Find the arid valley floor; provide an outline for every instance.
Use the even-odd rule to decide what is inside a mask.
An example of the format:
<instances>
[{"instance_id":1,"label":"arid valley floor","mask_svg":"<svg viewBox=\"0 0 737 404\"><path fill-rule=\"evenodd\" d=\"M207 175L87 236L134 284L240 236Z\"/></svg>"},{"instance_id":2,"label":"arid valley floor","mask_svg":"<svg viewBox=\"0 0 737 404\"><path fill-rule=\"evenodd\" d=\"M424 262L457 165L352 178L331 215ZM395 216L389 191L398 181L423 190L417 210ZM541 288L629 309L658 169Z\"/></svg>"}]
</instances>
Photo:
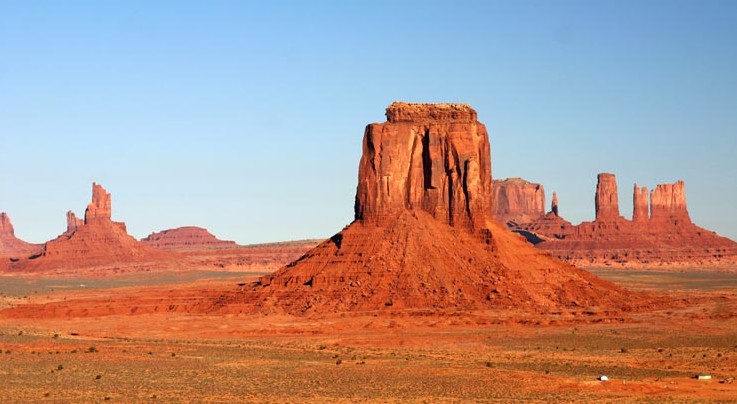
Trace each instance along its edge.
<instances>
[{"instance_id":1,"label":"arid valley floor","mask_svg":"<svg viewBox=\"0 0 737 404\"><path fill-rule=\"evenodd\" d=\"M429 315L418 312L383 314L361 313L298 317L274 315L199 315L168 311L166 306L151 314L121 313L111 309L111 315L37 316L26 317L0 312L0 369L3 402L219 402L248 401L287 402L321 401L340 402L382 401L435 402L479 401L580 402L690 402L697 400L729 402L737 400L737 383L719 383L737 375L737 279L730 273L597 272L627 287L660 293L667 290L674 301L688 302L675 308L612 316L600 313L569 312L537 316L509 311L458 312ZM239 284L258 273L203 273L132 275L113 280L5 278L0 282L0 303L4 309L67 300L99 299L101 295L116 301L138 302L173 291L216 290ZM712 381L698 381L691 377L702 372L712 374ZM596 381L599 375L608 375L610 382Z\"/></svg>"}]
</instances>

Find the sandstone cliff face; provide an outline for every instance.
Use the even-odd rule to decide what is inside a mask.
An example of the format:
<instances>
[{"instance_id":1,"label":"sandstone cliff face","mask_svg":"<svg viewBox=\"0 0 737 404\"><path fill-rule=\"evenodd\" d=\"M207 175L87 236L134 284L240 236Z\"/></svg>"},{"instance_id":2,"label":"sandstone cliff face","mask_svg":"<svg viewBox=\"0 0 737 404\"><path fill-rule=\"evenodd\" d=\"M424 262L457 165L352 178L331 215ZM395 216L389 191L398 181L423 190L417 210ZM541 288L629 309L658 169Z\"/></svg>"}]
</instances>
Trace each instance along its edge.
<instances>
[{"instance_id":1,"label":"sandstone cliff face","mask_svg":"<svg viewBox=\"0 0 737 404\"><path fill-rule=\"evenodd\" d=\"M35 254L39 252L41 248L41 245L31 244L19 239L15 235L12 223L8 215L3 211L0 215L0 256L21 257Z\"/></svg>"},{"instance_id":2,"label":"sandstone cliff face","mask_svg":"<svg viewBox=\"0 0 737 404\"><path fill-rule=\"evenodd\" d=\"M503 180L493 180L492 207L492 213L494 218L503 223L513 222L516 223L524 223L529 222L545 214L545 197L543 185L529 182L519 178L512 178Z\"/></svg>"},{"instance_id":3,"label":"sandstone cliff face","mask_svg":"<svg viewBox=\"0 0 737 404\"><path fill-rule=\"evenodd\" d=\"M84 223L89 224L98 221L110 221L111 217L111 195L100 185L93 183L92 190L92 202L86 207Z\"/></svg>"},{"instance_id":4,"label":"sandstone cliff face","mask_svg":"<svg viewBox=\"0 0 737 404\"><path fill-rule=\"evenodd\" d=\"M559 216L558 198L556 192L553 192L552 200L551 205L551 214L552 212L555 216Z\"/></svg>"},{"instance_id":5,"label":"sandstone cliff face","mask_svg":"<svg viewBox=\"0 0 737 404\"><path fill-rule=\"evenodd\" d=\"M420 209L450 225L478 229L484 226L485 216L491 206L491 180L490 147L485 126L476 121L476 113L470 106L461 104L414 104L395 102L387 108L387 122L368 125L365 131L355 206L355 219L378 224L407 210Z\"/></svg>"},{"instance_id":6,"label":"sandstone cliff face","mask_svg":"<svg viewBox=\"0 0 737 404\"><path fill-rule=\"evenodd\" d=\"M76 217L76 216L72 211L68 211L66 215L67 221L67 229L63 235L70 235L76 231L80 227L84 224L83 220Z\"/></svg>"},{"instance_id":7,"label":"sandstone cliff face","mask_svg":"<svg viewBox=\"0 0 737 404\"><path fill-rule=\"evenodd\" d=\"M476 121L476 113L468 106L457 104L416 104L394 103L387 110L388 123L368 125L364 133L363 154L359 166L355 222L297 260L271 275L263 277L249 290L213 303L212 310L226 310L225 306L255 302L256 310L302 314L312 312L422 310L461 310L500 307L539 311L591 306L606 307L615 311L634 300L627 292L586 272L551 258L491 219L491 170L488 135L483 125ZM483 229L484 238L478 238L478 229Z\"/></svg>"},{"instance_id":8,"label":"sandstone cliff face","mask_svg":"<svg viewBox=\"0 0 737 404\"><path fill-rule=\"evenodd\" d=\"M646 222L649 218L648 203L648 191L646 186L639 187L635 183L633 193L633 222L642 223Z\"/></svg>"},{"instance_id":9,"label":"sandstone cliff face","mask_svg":"<svg viewBox=\"0 0 737 404\"><path fill-rule=\"evenodd\" d=\"M599 173L595 198L596 221L609 220L615 220L620 218L618 202L618 195L616 179L614 175L609 173Z\"/></svg>"},{"instance_id":10,"label":"sandstone cliff face","mask_svg":"<svg viewBox=\"0 0 737 404\"><path fill-rule=\"evenodd\" d=\"M690 223L690 218L687 210L685 194L685 184L682 180L672 184L658 184L654 190L650 193L650 200L651 220L658 221L678 221Z\"/></svg>"},{"instance_id":11,"label":"sandstone cliff face","mask_svg":"<svg viewBox=\"0 0 737 404\"><path fill-rule=\"evenodd\" d=\"M195 250L220 249L238 247L234 241L225 241L217 238L207 230L203 228L192 226L187 226L154 233L140 240L141 244L160 249L182 251Z\"/></svg>"}]
</instances>

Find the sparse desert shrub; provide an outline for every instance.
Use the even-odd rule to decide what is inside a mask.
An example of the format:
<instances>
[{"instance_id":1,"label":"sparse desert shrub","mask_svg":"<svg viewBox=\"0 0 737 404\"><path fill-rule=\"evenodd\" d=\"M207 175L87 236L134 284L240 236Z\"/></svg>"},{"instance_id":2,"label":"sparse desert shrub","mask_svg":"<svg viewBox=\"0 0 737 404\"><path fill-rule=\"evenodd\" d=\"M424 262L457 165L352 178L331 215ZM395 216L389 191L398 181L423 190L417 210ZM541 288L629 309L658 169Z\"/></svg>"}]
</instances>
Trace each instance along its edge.
<instances>
[{"instance_id":1,"label":"sparse desert shrub","mask_svg":"<svg viewBox=\"0 0 737 404\"><path fill-rule=\"evenodd\" d=\"M64 366L61 364L57 366L57 370L61 371L62 370L64 369Z\"/></svg>"},{"instance_id":2,"label":"sparse desert shrub","mask_svg":"<svg viewBox=\"0 0 737 404\"><path fill-rule=\"evenodd\" d=\"M97 376L96 374L95 380L100 380L102 376L98 374Z\"/></svg>"},{"instance_id":3,"label":"sparse desert shrub","mask_svg":"<svg viewBox=\"0 0 737 404\"><path fill-rule=\"evenodd\" d=\"M87 351L89 353L93 353L100 352L93 346L91 347L89 347Z\"/></svg>"},{"instance_id":4,"label":"sparse desert shrub","mask_svg":"<svg viewBox=\"0 0 737 404\"><path fill-rule=\"evenodd\" d=\"M485 366L489 368L493 367L493 363L489 361L488 360L485 364Z\"/></svg>"},{"instance_id":5,"label":"sparse desert shrub","mask_svg":"<svg viewBox=\"0 0 737 404\"><path fill-rule=\"evenodd\" d=\"M621 349L620 347L620 353L627 353L629 352L627 348L622 347Z\"/></svg>"},{"instance_id":6,"label":"sparse desert shrub","mask_svg":"<svg viewBox=\"0 0 737 404\"><path fill-rule=\"evenodd\" d=\"M342 364L342 360L341 359L337 359L335 363L337 364L335 365L340 365Z\"/></svg>"}]
</instances>

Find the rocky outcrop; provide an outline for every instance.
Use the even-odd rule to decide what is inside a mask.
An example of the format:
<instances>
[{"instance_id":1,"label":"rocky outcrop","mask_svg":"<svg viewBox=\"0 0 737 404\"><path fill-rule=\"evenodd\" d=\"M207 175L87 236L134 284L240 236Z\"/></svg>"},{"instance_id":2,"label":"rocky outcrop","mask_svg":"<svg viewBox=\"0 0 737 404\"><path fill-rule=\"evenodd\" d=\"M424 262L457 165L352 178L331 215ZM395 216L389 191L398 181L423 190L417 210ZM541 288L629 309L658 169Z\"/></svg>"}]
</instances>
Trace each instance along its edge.
<instances>
[{"instance_id":1,"label":"rocky outcrop","mask_svg":"<svg viewBox=\"0 0 737 404\"><path fill-rule=\"evenodd\" d=\"M611 174L600 174L596 194L596 220L574 225L552 214L542 216L528 223L515 224L514 230L523 235L531 242L557 257L578 265L605 267L665 268L672 267L737 267L737 243L693 224L689 217L686 204L684 182L680 181L672 184L659 184L650 194L650 209L648 215L648 193L646 187L633 186L633 211L632 222L619 216L616 191L616 178Z\"/></svg>"},{"instance_id":2,"label":"rocky outcrop","mask_svg":"<svg viewBox=\"0 0 737 404\"><path fill-rule=\"evenodd\" d=\"M685 184L682 180L672 184L658 184L654 190L650 194L650 218L654 221L676 221L684 223L690 223L691 221L687 210L685 192Z\"/></svg>"},{"instance_id":3,"label":"rocky outcrop","mask_svg":"<svg viewBox=\"0 0 737 404\"><path fill-rule=\"evenodd\" d=\"M616 220L621 217L619 211L617 185L615 175L608 173L599 173L598 178L595 199L595 207L596 221L612 220Z\"/></svg>"},{"instance_id":4,"label":"rocky outcrop","mask_svg":"<svg viewBox=\"0 0 737 404\"><path fill-rule=\"evenodd\" d=\"M552 212L555 216L559 216L559 211L557 193L555 192L553 192L552 200L551 205L551 214Z\"/></svg>"},{"instance_id":5,"label":"rocky outcrop","mask_svg":"<svg viewBox=\"0 0 737 404\"><path fill-rule=\"evenodd\" d=\"M67 215L67 231L55 239L47 242L43 247L41 254L33 259L21 260L11 264L11 269L16 272L27 271L41 271L80 270L81 268L98 267L106 269L115 269L121 265L137 262L154 263L170 258L168 253L150 248L141 244L126 232L124 223L111 221L111 197L102 186L93 183L91 203L87 207L83 224L71 211Z\"/></svg>"},{"instance_id":6,"label":"rocky outcrop","mask_svg":"<svg viewBox=\"0 0 737 404\"><path fill-rule=\"evenodd\" d=\"M14 259L31 255L36 254L41 251L41 246L23 241L19 239L15 236L14 228L10 219L6 212L2 212L0 215L0 256L11 257Z\"/></svg>"},{"instance_id":7,"label":"rocky outcrop","mask_svg":"<svg viewBox=\"0 0 737 404\"><path fill-rule=\"evenodd\" d=\"M207 230L203 228L192 226L187 226L154 233L140 240L141 243L148 246L161 249L179 251L220 249L238 247L234 241L225 241L217 238Z\"/></svg>"},{"instance_id":8,"label":"rocky outcrop","mask_svg":"<svg viewBox=\"0 0 737 404\"><path fill-rule=\"evenodd\" d=\"M494 218L503 223L513 222L514 223L527 223L545 214L545 195L543 185L529 182L520 178L509 178L511 179L497 180L493 180L492 207L492 213Z\"/></svg>"},{"instance_id":9,"label":"rocky outcrop","mask_svg":"<svg viewBox=\"0 0 737 404\"><path fill-rule=\"evenodd\" d=\"M632 221L641 224L647 222L649 218L648 201L648 191L646 186L639 187L635 183L633 193L633 214Z\"/></svg>"},{"instance_id":10,"label":"rocky outcrop","mask_svg":"<svg viewBox=\"0 0 737 404\"><path fill-rule=\"evenodd\" d=\"M366 222L380 224L395 217L406 210L421 209L437 219L454 226L479 229L484 226L485 214L491 207L491 180L490 147L485 126L476 121L476 113L470 106L461 104L415 104L396 102L387 108L387 122L371 124L366 127L363 144L363 153L359 166L359 178L355 206L355 219Z\"/></svg>"},{"instance_id":11,"label":"rocky outcrop","mask_svg":"<svg viewBox=\"0 0 737 404\"><path fill-rule=\"evenodd\" d=\"M111 195L100 185L93 183L92 190L92 200L85 210L85 214L84 223L87 224L93 223L97 221L106 222L111 220Z\"/></svg>"},{"instance_id":12,"label":"rocky outcrop","mask_svg":"<svg viewBox=\"0 0 737 404\"><path fill-rule=\"evenodd\" d=\"M363 154L359 166L355 221L340 232L274 274L263 277L250 289L212 303L212 311L227 310L228 305L251 304L259 311L298 314L317 312L420 310L463 310L493 308L511 308L536 312L596 306L615 311L637 300L635 296L586 272L554 259L530 245L491 218L491 171L488 135L483 125L475 121L476 114L469 106L454 104L417 104L393 103L387 110L388 122L368 125L364 133Z\"/></svg>"},{"instance_id":13,"label":"rocky outcrop","mask_svg":"<svg viewBox=\"0 0 737 404\"><path fill-rule=\"evenodd\" d=\"M76 231L80 227L84 224L84 220L77 218L75 214L71 211L68 211L66 215L67 221L67 229L63 235L70 235Z\"/></svg>"}]
</instances>

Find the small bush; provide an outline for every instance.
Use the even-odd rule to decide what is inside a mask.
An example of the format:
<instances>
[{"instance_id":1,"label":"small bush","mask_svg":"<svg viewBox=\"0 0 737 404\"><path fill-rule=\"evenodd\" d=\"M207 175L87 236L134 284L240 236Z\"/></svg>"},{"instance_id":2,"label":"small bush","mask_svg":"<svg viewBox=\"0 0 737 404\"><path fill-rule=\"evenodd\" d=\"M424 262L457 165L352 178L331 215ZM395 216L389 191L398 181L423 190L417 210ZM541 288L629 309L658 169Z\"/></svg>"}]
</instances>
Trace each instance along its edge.
<instances>
[{"instance_id":1,"label":"small bush","mask_svg":"<svg viewBox=\"0 0 737 404\"><path fill-rule=\"evenodd\" d=\"M340 365L342 364L342 360L341 359L337 359L335 363L337 364L335 365Z\"/></svg>"},{"instance_id":2,"label":"small bush","mask_svg":"<svg viewBox=\"0 0 737 404\"><path fill-rule=\"evenodd\" d=\"M624 348L620 348L620 353L628 353L628 349L623 347Z\"/></svg>"},{"instance_id":3,"label":"small bush","mask_svg":"<svg viewBox=\"0 0 737 404\"><path fill-rule=\"evenodd\" d=\"M57 366L57 370L61 371L62 370L64 369L64 366L60 364L60 365Z\"/></svg>"},{"instance_id":4,"label":"small bush","mask_svg":"<svg viewBox=\"0 0 737 404\"><path fill-rule=\"evenodd\" d=\"M102 376L98 374L97 376L96 374L95 380L100 380Z\"/></svg>"}]
</instances>

